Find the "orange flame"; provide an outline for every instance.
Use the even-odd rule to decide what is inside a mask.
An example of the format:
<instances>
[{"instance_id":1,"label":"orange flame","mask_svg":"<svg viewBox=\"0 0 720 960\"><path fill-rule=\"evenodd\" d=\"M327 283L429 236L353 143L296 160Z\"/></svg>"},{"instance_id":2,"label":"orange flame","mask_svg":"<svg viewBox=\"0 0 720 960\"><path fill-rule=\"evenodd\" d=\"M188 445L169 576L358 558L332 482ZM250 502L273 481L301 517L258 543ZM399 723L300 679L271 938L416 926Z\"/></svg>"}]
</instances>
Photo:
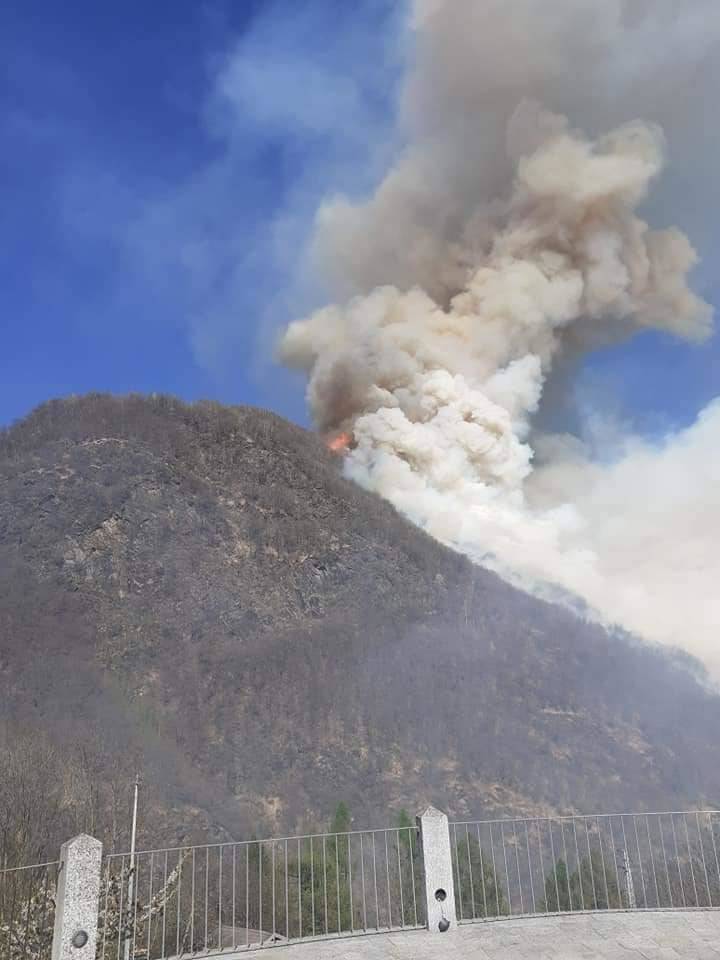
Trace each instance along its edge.
<instances>
[{"instance_id":1,"label":"orange flame","mask_svg":"<svg viewBox=\"0 0 720 960\"><path fill-rule=\"evenodd\" d=\"M349 432L343 431L326 441L328 449L334 453L341 454L347 452L352 441L352 436Z\"/></svg>"}]
</instances>

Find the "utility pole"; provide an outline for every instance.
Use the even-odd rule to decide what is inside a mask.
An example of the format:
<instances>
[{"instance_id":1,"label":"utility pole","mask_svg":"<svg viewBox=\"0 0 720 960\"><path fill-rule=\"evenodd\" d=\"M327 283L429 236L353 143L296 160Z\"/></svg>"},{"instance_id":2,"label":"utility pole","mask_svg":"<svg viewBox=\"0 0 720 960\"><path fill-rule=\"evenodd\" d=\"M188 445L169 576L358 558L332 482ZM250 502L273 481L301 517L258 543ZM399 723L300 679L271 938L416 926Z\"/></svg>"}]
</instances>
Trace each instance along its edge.
<instances>
[{"instance_id":1,"label":"utility pole","mask_svg":"<svg viewBox=\"0 0 720 960\"><path fill-rule=\"evenodd\" d=\"M136 774L134 785L134 792L131 837L130 860L130 873L128 887L128 898L127 902L129 919L134 915L135 873L135 858L138 803L140 780L139 774ZM131 938L128 936L125 941L124 948L124 960L130 960L130 954ZM132 938L134 941L134 930Z\"/></svg>"}]
</instances>

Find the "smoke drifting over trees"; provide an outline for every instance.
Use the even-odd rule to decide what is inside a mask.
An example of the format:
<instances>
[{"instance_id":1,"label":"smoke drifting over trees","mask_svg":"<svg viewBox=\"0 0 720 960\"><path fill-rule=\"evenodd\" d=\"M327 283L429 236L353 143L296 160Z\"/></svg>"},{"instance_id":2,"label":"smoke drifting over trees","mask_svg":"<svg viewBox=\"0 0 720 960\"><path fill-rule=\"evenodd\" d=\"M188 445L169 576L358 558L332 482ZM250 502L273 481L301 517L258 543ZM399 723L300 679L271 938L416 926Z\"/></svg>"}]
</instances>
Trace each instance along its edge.
<instances>
[{"instance_id":1,"label":"smoke drifting over trees","mask_svg":"<svg viewBox=\"0 0 720 960\"><path fill-rule=\"evenodd\" d=\"M350 430L356 442L346 461L348 475L382 495L434 536L532 589L557 597L557 588L583 598L597 614L654 640L684 647L720 669L714 644L720 622L716 544L720 523L717 491L720 408L712 403L686 431L653 444L625 434L615 438L615 457L599 457L575 438L541 435L535 418L550 381L585 353L654 328L696 342L712 333L712 310L689 286L688 275L697 260L691 242L679 227L653 229L647 224L683 213L676 190L657 184L667 153L701 195L710 185L710 166L699 145L714 146L694 101L718 73L719 11L702 0L686 4L617 2L487 3L415 0L412 17L414 51L397 114L403 149L374 194L361 204L332 198L318 212L314 249L317 262L339 302L289 326L280 345L285 362L308 372L308 402L319 428ZM682 220L704 232L691 199Z\"/></svg>"}]
</instances>

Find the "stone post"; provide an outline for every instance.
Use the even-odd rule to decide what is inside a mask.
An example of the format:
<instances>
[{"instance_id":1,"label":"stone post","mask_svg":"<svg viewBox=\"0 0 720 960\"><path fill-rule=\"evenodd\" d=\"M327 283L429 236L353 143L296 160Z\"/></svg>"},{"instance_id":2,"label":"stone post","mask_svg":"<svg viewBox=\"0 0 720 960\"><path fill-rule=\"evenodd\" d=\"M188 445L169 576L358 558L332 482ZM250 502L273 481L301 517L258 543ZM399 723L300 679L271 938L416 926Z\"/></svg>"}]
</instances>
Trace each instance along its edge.
<instances>
[{"instance_id":1,"label":"stone post","mask_svg":"<svg viewBox=\"0 0 720 960\"><path fill-rule=\"evenodd\" d=\"M56 898L56 908L52 952L52 960L95 960L97 935L102 851L101 842L87 835L81 834L63 844L60 857L61 861Z\"/></svg>"},{"instance_id":2,"label":"stone post","mask_svg":"<svg viewBox=\"0 0 720 960\"><path fill-rule=\"evenodd\" d=\"M456 914L454 884L448 819L446 815L433 807L429 807L424 813L417 817L417 822L420 832L423 859L424 865L427 924L429 931L443 933L456 925Z\"/></svg>"}]
</instances>

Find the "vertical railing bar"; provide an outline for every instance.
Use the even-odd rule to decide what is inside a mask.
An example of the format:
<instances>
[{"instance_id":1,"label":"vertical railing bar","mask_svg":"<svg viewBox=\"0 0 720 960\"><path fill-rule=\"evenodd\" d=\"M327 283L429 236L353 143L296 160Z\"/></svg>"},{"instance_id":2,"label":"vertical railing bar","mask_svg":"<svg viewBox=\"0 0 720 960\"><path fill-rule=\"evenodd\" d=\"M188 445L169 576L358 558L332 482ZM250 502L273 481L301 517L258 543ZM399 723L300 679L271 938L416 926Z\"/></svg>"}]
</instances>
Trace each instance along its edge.
<instances>
[{"instance_id":1,"label":"vertical railing bar","mask_svg":"<svg viewBox=\"0 0 720 960\"><path fill-rule=\"evenodd\" d=\"M150 858L150 876L147 927L147 948L148 956L150 955L151 947L152 918L153 914L152 903L153 905L154 871L154 861L155 855L154 851L151 851Z\"/></svg>"},{"instance_id":2,"label":"vertical railing bar","mask_svg":"<svg viewBox=\"0 0 720 960\"><path fill-rule=\"evenodd\" d=\"M404 903L402 878L400 831L399 829L395 831L398 867L399 888L400 900L400 926L402 929L405 925Z\"/></svg>"},{"instance_id":3,"label":"vertical railing bar","mask_svg":"<svg viewBox=\"0 0 720 960\"><path fill-rule=\"evenodd\" d=\"M45 872L45 888L43 905L43 909L45 917L44 922L51 930L54 927L55 915L50 909L50 895L48 889L48 885L50 882L50 867ZM54 866L52 870L55 876L54 888L57 888L57 871Z\"/></svg>"},{"instance_id":4,"label":"vertical railing bar","mask_svg":"<svg viewBox=\"0 0 720 960\"><path fill-rule=\"evenodd\" d=\"M108 904L110 877L111 861L109 857L106 862L106 884L104 905L103 922L102 955L102 960L105 960L105 952L107 935L108 921Z\"/></svg>"},{"instance_id":5,"label":"vertical railing bar","mask_svg":"<svg viewBox=\"0 0 720 960\"><path fill-rule=\"evenodd\" d=\"M36 880L37 870L33 869L17 875L13 878L14 889L20 890L17 904L18 908L18 914L12 918L13 922L23 926L24 930L18 935L22 942L22 960L27 960L29 944L29 933L30 915L29 902L32 898Z\"/></svg>"},{"instance_id":6,"label":"vertical railing bar","mask_svg":"<svg viewBox=\"0 0 720 960\"><path fill-rule=\"evenodd\" d=\"M335 833L335 849L336 871L336 891L338 936L341 932L341 914L340 891L340 878L339 847L340 843L339 834Z\"/></svg>"},{"instance_id":7,"label":"vertical railing bar","mask_svg":"<svg viewBox=\"0 0 720 960\"><path fill-rule=\"evenodd\" d=\"M494 884L497 914L499 917L500 913L500 899L498 885L498 878L494 846L494 841L492 829L492 824L490 824L489 829L491 845L491 855L493 867L493 880Z\"/></svg>"},{"instance_id":8,"label":"vertical railing bar","mask_svg":"<svg viewBox=\"0 0 720 960\"><path fill-rule=\"evenodd\" d=\"M373 874L376 912L376 929L380 930L379 911L379 905L377 881L376 849L375 831L371 832L373 847Z\"/></svg>"},{"instance_id":9,"label":"vertical railing bar","mask_svg":"<svg viewBox=\"0 0 720 960\"><path fill-rule=\"evenodd\" d=\"M231 892L232 904L231 916L232 928L232 941L231 946L234 951L236 948L236 914L237 892L237 844L233 842L232 849L232 888Z\"/></svg>"},{"instance_id":10,"label":"vertical railing bar","mask_svg":"<svg viewBox=\"0 0 720 960\"><path fill-rule=\"evenodd\" d=\"M454 857L450 857L455 861L457 872L457 900L459 908L459 917L461 920L465 918L463 903L462 878L461 877L459 851L457 836L457 824L453 822L453 849Z\"/></svg>"},{"instance_id":11,"label":"vertical railing bar","mask_svg":"<svg viewBox=\"0 0 720 960\"><path fill-rule=\"evenodd\" d=\"M131 860L131 869L133 872L133 901L132 908L133 918L132 941L132 950L133 960L136 952L137 916L137 906L139 898L139 882L140 872L138 866L140 862L140 856L136 855L133 863Z\"/></svg>"},{"instance_id":12,"label":"vertical railing bar","mask_svg":"<svg viewBox=\"0 0 720 960\"><path fill-rule=\"evenodd\" d=\"M209 898L210 848L206 847L205 887L204 921L204 944L206 953L208 949L208 927L209 905Z\"/></svg>"},{"instance_id":13,"label":"vertical railing bar","mask_svg":"<svg viewBox=\"0 0 720 960\"><path fill-rule=\"evenodd\" d=\"M366 897L365 879L364 860L363 834L361 831L360 836L360 850L361 872L362 897L363 909L363 930L367 931L367 920Z\"/></svg>"},{"instance_id":14,"label":"vertical railing bar","mask_svg":"<svg viewBox=\"0 0 720 960\"><path fill-rule=\"evenodd\" d=\"M12 888L12 896L9 914L10 920L14 923L16 904L18 897L18 891L17 876L13 874L12 881L13 879ZM4 909L7 910L7 891L5 891L3 899L4 903ZM5 883L8 882L6 873L5 875ZM5 857L5 864L7 861L7 857Z\"/></svg>"},{"instance_id":15,"label":"vertical railing bar","mask_svg":"<svg viewBox=\"0 0 720 960\"><path fill-rule=\"evenodd\" d=\"M606 905L605 909L610 909L610 901L608 884L603 845L602 830L599 818L596 818L601 857L601 861L606 895ZM611 837L612 835L612 827L611 829Z\"/></svg>"},{"instance_id":16,"label":"vertical railing bar","mask_svg":"<svg viewBox=\"0 0 720 960\"><path fill-rule=\"evenodd\" d=\"M192 851L191 878L191 917L190 948L191 952L195 953L194 923L195 911L195 880L196 858L196 852L194 847Z\"/></svg>"},{"instance_id":17,"label":"vertical railing bar","mask_svg":"<svg viewBox=\"0 0 720 960\"><path fill-rule=\"evenodd\" d=\"M476 827L478 842L480 860L481 880L481 884L483 896L484 918L487 918L487 903L483 854L481 839L480 824L477 822Z\"/></svg>"},{"instance_id":18,"label":"vertical railing bar","mask_svg":"<svg viewBox=\"0 0 720 960\"><path fill-rule=\"evenodd\" d=\"M31 913L30 904L33 898L41 895L38 889L41 885L40 877L42 877L43 871L40 867L30 870L24 871L26 876L22 878L18 876L16 880L24 881L25 892L24 897L24 931L22 935L23 945L23 960L28 957L28 951L30 947L30 934L29 936Z\"/></svg>"},{"instance_id":19,"label":"vertical railing bar","mask_svg":"<svg viewBox=\"0 0 720 960\"><path fill-rule=\"evenodd\" d=\"M53 916L53 923L49 925L48 921L50 916L49 901L49 896L50 872L53 868L47 865L42 872L43 881L42 882L43 889L42 896L42 920L40 921L43 929L49 929L54 927L54 913ZM98 902L100 898L100 883L98 886ZM41 960L50 960L47 956ZM97 950L97 941L96 943L96 952Z\"/></svg>"},{"instance_id":20,"label":"vertical railing bar","mask_svg":"<svg viewBox=\"0 0 720 960\"><path fill-rule=\"evenodd\" d=\"M540 876L543 880L545 876L544 861L540 820L539 818L535 819L537 844L540 863ZM544 912L548 913L547 895L544 898Z\"/></svg>"},{"instance_id":21,"label":"vertical railing bar","mask_svg":"<svg viewBox=\"0 0 720 960\"><path fill-rule=\"evenodd\" d=\"M43 912L43 925L52 927L55 924L48 924L48 921L50 913L48 903L49 905L49 893L48 889L49 885L49 875L50 869L49 867L44 870ZM54 922L54 915L53 920Z\"/></svg>"},{"instance_id":22,"label":"vertical railing bar","mask_svg":"<svg viewBox=\"0 0 720 960\"><path fill-rule=\"evenodd\" d=\"M23 944L23 960L27 959L29 946L29 939L30 915L29 902L35 894L38 874L38 867L32 870L26 871L25 884L26 892L23 898L25 900L24 911L24 933L22 934ZM22 916L23 905L21 903L20 907ZM22 879L19 877L15 877L16 881Z\"/></svg>"},{"instance_id":23,"label":"vertical railing bar","mask_svg":"<svg viewBox=\"0 0 720 960\"><path fill-rule=\"evenodd\" d=\"M552 867L556 892L556 896L557 912L560 912L560 908L559 887L557 873L557 866L552 829L552 819L548 817L548 821L550 833L551 854L552 860Z\"/></svg>"},{"instance_id":24,"label":"vertical railing bar","mask_svg":"<svg viewBox=\"0 0 720 960\"><path fill-rule=\"evenodd\" d=\"M12 875L4 873L3 876L3 909L10 922L14 922L15 918L16 903L18 898L18 890L17 875L13 873ZM9 912L7 907L8 897L8 892L7 885L11 883L11 896ZM7 865L7 852L2 860Z\"/></svg>"},{"instance_id":25,"label":"vertical railing bar","mask_svg":"<svg viewBox=\"0 0 720 960\"><path fill-rule=\"evenodd\" d=\"M716 875L718 887L720 891L720 862L718 856L717 847L715 837L714 823L713 818L714 814L710 813L709 817L710 823L710 831L716 867Z\"/></svg>"},{"instance_id":26,"label":"vertical railing bar","mask_svg":"<svg viewBox=\"0 0 720 960\"><path fill-rule=\"evenodd\" d=\"M298 884L298 939L302 939L303 933L302 920L303 922L302 907L302 841L298 837L297 844Z\"/></svg>"},{"instance_id":27,"label":"vertical railing bar","mask_svg":"<svg viewBox=\"0 0 720 960\"><path fill-rule=\"evenodd\" d=\"M567 846L566 837L564 829L564 820L560 820L561 834L565 860L566 878L566 885L568 896L568 901L571 913L573 910L572 897L570 887L570 865L567 850Z\"/></svg>"},{"instance_id":28,"label":"vertical railing bar","mask_svg":"<svg viewBox=\"0 0 720 960\"><path fill-rule=\"evenodd\" d=\"M611 839L611 847L613 854L613 866L618 888L618 895L619 905L622 906L623 902L623 896L620 887L620 872L618 868L616 843L614 839L613 822L613 818L611 815L608 819ZM608 897L608 908L610 908L610 903ZM623 825L623 834L624 832L624 822ZM627 846L625 842L625 850Z\"/></svg>"},{"instance_id":29,"label":"vertical railing bar","mask_svg":"<svg viewBox=\"0 0 720 960\"><path fill-rule=\"evenodd\" d=\"M286 930L286 939L290 940L289 923L289 885L288 862L288 840L285 838L284 845L285 885L285 908Z\"/></svg>"},{"instance_id":30,"label":"vertical railing bar","mask_svg":"<svg viewBox=\"0 0 720 960\"><path fill-rule=\"evenodd\" d=\"M682 816L685 829L691 875L695 900L694 906L699 908L699 899L697 889L693 860L693 856L691 848L688 825L687 818L688 814L683 814Z\"/></svg>"},{"instance_id":31,"label":"vertical railing bar","mask_svg":"<svg viewBox=\"0 0 720 960\"><path fill-rule=\"evenodd\" d=\"M528 822L525 818L524 823L526 838L526 847L528 866L531 894L531 898L533 909L533 913L537 913L534 886L533 875L530 851Z\"/></svg>"},{"instance_id":32,"label":"vertical railing bar","mask_svg":"<svg viewBox=\"0 0 720 960\"><path fill-rule=\"evenodd\" d=\"M520 898L521 915L525 913L524 908L523 887L520 870L519 853L519 844L517 834L517 821L513 821L513 834L515 850L519 892Z\"/></svg>"},{"instance_id":33,"label":"vertical railing bar","mask_svg":"<svg viewBox=\"0 0 720 960\"><path fill-rule=\"evenodd\" d=\"M324 918L325 934L328 935L328 913L327 890L327 873L326 850L326 837L324 834L322 839L323 859L323 874L324 896Z\"/></svg>"},{"instance_id":34,"label":"vertical railing bar","mask_svg":"<svg viewBox=\"0 0 720 960\"><path fill-rule=\"evenodd\" d=\"M10 917L11 929L15 931L12 941L18 949L22 949L22 957L17 953L18 960L27 960L29 946L30 902L35 894L38 871L37 867L19 872L13 871L12 882L14 893L14 902L17 906L17 913L14 906Z\"/></svg>"},{"instance_id":35,"label":"vertical railing bar","mask_svg":"<svg viewBox=\"0 0 720 960\"><path fill-rule=\"evenodd\" d=\"M15 913L18 896L18 889L17 876L13 875L12 896L11 905L9 914L11 922L15 920ZM4 894L4 903L7 904L7 893ZM7 862L6 856L4 861Z\"/></svg>"},{"instance_id":36,"label":"vertical railing bar","mask_svg":"<svg viewBox=\"0 0 720 960\"><path fill-rule=\"evenodd\" d=\"M246 948L249 947L249 938L250 916L249 912L250 906L250 893L249 882L250 878L249 863L249 855L250 843L245 843L246 865L245 898L245 918L246 940Z\"/></svg>"},{"instance_id":37,"label":"vertical railing bar","mask_svg":"<svg viewBox=\"0 0 720 960\"><path fill-rule=\"evenodd\" d=\"M23 958L27 957L30 946L30 938L29 934L31 914L30 904L34 896L43 898L41 908L43 916L39 923L43 924L46 912L46 903L41 888L47 885L47 868L38 867L38 868L25 872L29 875L27 878L27 888L25 912L25 922Z\"/></svg>"},{"instance_id":38,"label":"vertical railing bar","mask_svg":"<svg viewBox=\"0 0 720 960\"><path fill-rule=\"evenodd\" d=\"M47 882L47 868L31 870L28 885L28 899L39 895L38 888L41 884L38 877L45 877L45 886ZM24 952L24 956L27 956L27 952L29 948L29 942L30 938L29 934L31 914L29 903L27 904L25 918L25 932L24 937L25 941ZM46 910L46 905L43 900L43 914Z\"/></svg>"},{"instance_id":39,"label":"vertical railing bar","mask_svg":"<svg viewBox=\"0 0 720 960\"><path fill-rule=\"evenodd\" d=\"M675 852L680 886L683 903L683 907L687 908L687 905L684 888L684 884L682 876L682 872L679 855L679 850L677 842L677 837L673 815L670 814L671 827Z\"/></svg>"},{"instance_id":40,"label":"vertical railing bar","mask_svg":"<svg viewBox=\"0 0 720 960\"><path fill-rule=\"evenodd\" d=\"M263 892L263 863L264 849L261 841L258 842L259 860L258 872L259 878L259 886L258 890L259 904L259 927L260 947L264 942L263 919L263 903L264 899Z\"/></svg>"},{"instance_id":41,"label":"vertical railing bar","mask_svg":"<svg viewBox=\"0 0 720 960\"><path fill-rule=\"evenodd\" d=\"M166 918L168 895L167 882L168 884L168 875L167 871L168 863L168 852L166 849L164 858L163 875L163 904L162 935L162 953L161 960L165 960L166 940Z\"/></svg>"},{"instance_id":42,"label":"vertical railing bar","mask_svg":"<svg viewBox=\"0 0 720 960\"><path fill-rule=\"evenodd\" d=\"M15 875L13 879L14 894L13 899L13 909L11 917L13 924L18 924L18 936L16 940L17 945L22 947L22 960L28 960L30 912L28 908L28 900L32 897L37 869L31 869Z\"/></svg>"},{"instance_id":43,"label":"vertical railing bar","mask_svg":"<svg viewBox=\"0 0 720 960\"><path fill-rule=\"evenodd\" d=\"M315 936L315 893L314 870L314 840L310 836L311 873L311 892L312 936Z\"/></svg>"},{"instance_id":44,"label":"vertical railing bar","mask_svg":"<svg viewBox=\"0 0 720 960\"><path fill-rule=\"evenodd\" d=\"M176 908L176 955L180 956L180 919L181 899L182 887L183 865L181 862L180 866L178 880L178 886Z\"/></svg>"},{"instance_id":45,"label":"vertical railing bar","mask_svg":"<svg viewBox=\"0 0 720 960\"><path fill-rule=\"evenodd\" d=\"M384 832L385 858L388 906L388 929L392 929L392 920L391 899L390 884L389 865L388 842L388 833L386 829Z\"/></svg>"},{"instance_id":46,"label":"vertical railing bar","mask_svg":"<svg viewBox=\"0 0 720 960\"><path fill-rule=\"evenodd\" d=\"M223 864L225 845L221 845L218 849L219 855L218 878L218 946L221 951L223 948L222 908Z\"/></svg>"},{"instance_id":47,"label":"vertical railing bar","mask_svg":"<svg viewBox=\"0 0 720 960\"><path fill-rule=\"evenodd\" d=\"M10 920L14 923L16 919L16 909L19 910L20 908L19 900L21 896L19 889L18 876L13 874L12 881L12 895L10 911Z\"/></svg>"},{"instance_id":48,"label":"vertical railing bar","mask_svg":"<svg viewBox=\"0 0 720 960\"><path fill-rule=\"evenodd\" d=\"M662 826L662 820L661 815L658 815L658 823L661 840L661 845L668 888L668 892L671 908L674 908L674 900L672 894L672 890L664 838L664 832Z\"/></svg>"},{"instance_id":49,"label":"vertical railing bar","mask_svg":"<svg viewBox=\"0 0 720 960\"><path fill-rule=\"evenodd\" d=\"M466 844L468 859L468 866L470 882L471 899L472 907L472 915L474 919L476 916L473 870L472 864L471 851L469 839L469 824L466 824Z\"/></svg>"},{"instance_id":50,"label":"vertical railing bar","mask_svg":"<svg viewBox=\"0 0 720 960\"><path fill-rule=\"evenodd\" d=\"M32 891L42 886L42 892L38 894L41 898L42 908L41 906L42 917L39 921L40 929L47 929L48 905L47 899L48 883L48 873L50 868L47 866L40 870L38 878L36 871L33 871L34 877L31 886ZM27 919L29 924L30 918L30 910L28 909ZM43 960L43 958L38 959Z\"/></svg>"},{"instance_id":51,"label":"vertical railing bar","mask_svg":"<svg viewBox=\"0 0 720 960\"><path fill-rule=\"evenodd\" d=\"M503 857L507 887L507 891L510 910L511 917L513 913L513 907L511 891L511 885L508 866L507 857L506 841L504 831L504 823L501 819L501 840L503 851Z\"/></svg>"},{"instance_id":52,"label":"vertical railing bar","mask_svg":"<svg viewBox=\"0 0 720 960\"><path fill-rule=\"evenodd\" d=\"M33 884L33 871L27 871L27 876L17 875L13 877L14 901L13 910L11 916L11 921L13 925L18 924L19 927L23 922L23 901L30 896L29 892L22 888L27 884L31 892ZM22 941L22 958L19 960L27 960L28 938L29 910L25 909L24 932L20 933L18 939ZM15 903L17 906L17 915L15 911Z\"/></svg>"},{"instance_id":53,"label":"vertical railing bar","mask_svg":"<svg viewBox=\"0 0 720 960\"><path fill-rule=\"evenodd\" d=\"M698 834L698 839L700 847L702 862L704 872L706 881L706 887L708 895L708 905L712 907L712 902L709 879L705 857L702 829L700 823L699 814L697 811L695 815Z\"/></svg>"},{"instance_id":54,"label":"vertical railing bar","mask_svg":"<svg viewBox=\"0 0 720 960\"><path fill-rule=\"evenodd\" d=\"M13 927L17 924L19 930L24 925L24 932L19 932L16 938L16 945L22 948L22 960L27 960L29 911L25 909L25 917L23 925L23 906L30 894L24 887L28 886L31 892L33 884L33 871L23 871L22 874L15 873L12 878L13 894L13 903L10 916L10 921Z\"/></svg>"},{"instance_id":55,"label":"vertical railing bar","mask_svg":"<svg viewBox=\"0 0 720 960\"><path fill-rule=\"evenodd\" d=\"M350 928L352 934L354 931L354 908L353 897L352 874L352 860L351 835L349 832L347 835L348 861L348 881L349 895L350 917Z\"/></svg>"},{"instance_id":56,"label":"vertical railing bar","mask_svg":"<svg viewBox=\"0 0 720 960\"><path fill-rule=\"evenodd\" d=\"M415 875L414 870L414 863L415 855L413 845L413 832L411 827L408 828L410 855L411 877L412 881L413 901L414 925L418 926L417 904Z\"/></svg>"},{"instance_id":57,"label":"vertical railing bar","mask_svg":"<svg viewBox=\"0 0 720 960\"><path fill-rule=\"evenodd\" d=\"M22 874L14 873L11 878L12 888L12 898L9 919L11 925L20 924L21 922L23 892L21 888L24 878ZM23 949L23 953L26 954L26 936L21 936L24 942Z\"/></svg>"},{"instance_id":58,"label":"vertical railing bar","mask_svg":"<svg viewBox=\"0 0 720 960\"><path fill-rule=\"evenodd\" d=\"M17 889L16 884L13 884L12 891L12 897L11 906L8 911L8 902L10 878L11 874L3 873L2 900L3 915L9 917L10 919L14 918L14 901ZM7 868L7 851L3 857L3 863L5 868ZM15 875L11 876L15 879Z\"/></svg>"},{"instance_id":59,"label":"vertical railing bar","mask_svg":"<svg viewBox=\"0 0 720 960\"><path fill-rule=\"evenodd\" d=\"M29 875L27 879L27 898L28 902L25 908L25 928L23 936L23 960L26 960L28 955L29 939L30 911L29 901L32 897L36 881L36 870L28 871Z\"/></svg>"},{"instance_id":60,"label":"vertical railing bar","mask_svg":"<svg viewBox=\"0 0 720 960\"><path fill-rule=\"evenodd\" d=\"M585 902L582 875L582 866L579 851L579 847L577 833L577 818L573 816L572 820L574 840L575 844L577 869L581 903L580 907L581 911L585 909Z\"/></svg>"},{"instance_id":61,"label":"vertical railing bar","mask_svg":"<svg viewBox=\"0 0 720 960\"><path fill-rule=\"evenodd\" d=\"M638 860L640 872L642 890L643 890L644 907L647 909L648 905L646 887L644 876L644 872L642 864L642 858L639 840L639 834L637 824L638 815L634 814L633 817L633 823L636 840L636 844L638 852Z\"/></svg>"},{"instance_id":62,"label":"vertical railing bar","mask_svg":"<svg viewBox=\"0 0 720 960\"><path fill-rule=\"evenodd\" d=\"M272 942L275 943L276 933L276 842L271 840L271 848L272 852L271 861L272 878L271 891L272 913Z\"/></svg>"},{"instance_id":63,"label":"vertical railing bar","mask_svg":"<svg viewBox=\"0 0 720 960\"><path fill-rule=\"evenodd\" d=\"M125 880L125 856L123 855L121 862L121 869L120 890L118 914L118 935L117 960L120 960L121 952L121 947L125 938L124 936L123 917L123 907Z\"/></svg>"},{"instance_id":64,"label":"vertical railing bar","mask_svg":"<svg viewBox=\"0 0 720 960\"><path fill-rule=\"evenodd\" d=\"M649 818L646 813L645 818L646 829L648 840L648 846L649 850L654 884L656 896L656 906L659 910L660 906L659 888L658 886L656 869L652 841L649 824Z\"/></svg>"},{"instance_id":65,"label":"vertical railing bar","mask_svg":"<svg viewBox=\"0 0 720 960\"><path fill-rule=\"evenodd\" d=\"M599 907L596 888L594 864L592 858L590 835L588 818L585 818L584 824L585 822L586 837L588 849L588 859L590 868L591 884L593 895L594 908L596 911Z\"/></svg>"},{"instance_id":66,"label":"vertical railing bar","mask_svg":"<svg viewBox=\"0 0 720 960\"><path fill-rule=\"evenodd\" d=\"M459 911L458 916L459 921L463 919L463 915L461 897L460 868L457 847L457 823L449 823L449 829L452 825L453 833L453 839L451 842L451 869L456 891L456 899L457 907Z\"/></svg>"},{"instance_id":67,"label":"vertical railing bar","mask_svg":"<svg viewBox=\"0 0 720 960\"><path fill-rule=\"evenodd\" d=\"M18 926L23 923L22 917L23 913L23 901L31 895L29 892L22 889L27 883L31 892L33 883L32 871L27 871L27 876L17 875L13 877L14 900L11 921L13 925L18 924ZM22 939L22 956L21 960L27 960L28 938L29 910L25 908L24 932L20 933L18 939ZM17 904L17 915L15 912L15 904Z\"/></svg>"},{"instance_id":68,"label":"vertical railing bar","mask_svg":"<svg viewBox=\"0 0 720 960\"><path fill-rule=\"evenodd\" d=\"M634 892L634 883L632 875L632 865L630 859L630 853L626 833L624 818L621 814L621 822L623 838L623 863L627 868L630 873L630 879L626 878L626 885L632 883L633 894ZM631 903L628 903L628 907L630 907ZM635 900L635 906L637 905Z\"/></svg>"}]
</instances>

